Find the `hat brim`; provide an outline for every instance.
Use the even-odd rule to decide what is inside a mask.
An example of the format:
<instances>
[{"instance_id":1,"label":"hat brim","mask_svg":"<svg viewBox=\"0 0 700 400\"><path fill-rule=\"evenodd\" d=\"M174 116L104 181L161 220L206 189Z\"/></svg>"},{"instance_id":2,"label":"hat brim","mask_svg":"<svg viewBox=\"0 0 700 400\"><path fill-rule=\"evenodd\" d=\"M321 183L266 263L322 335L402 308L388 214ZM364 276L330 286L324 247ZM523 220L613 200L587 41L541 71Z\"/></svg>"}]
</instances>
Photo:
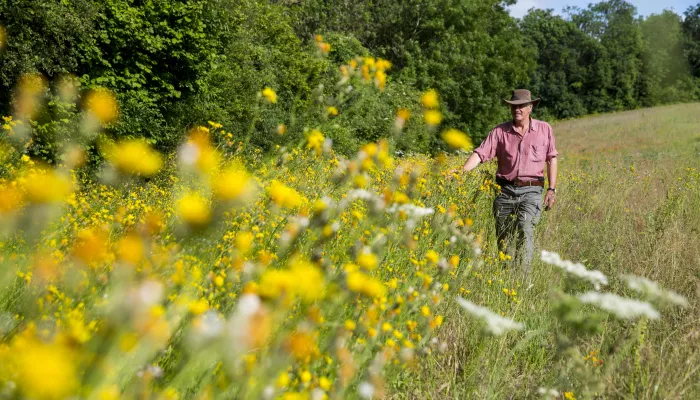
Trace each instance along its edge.
<instances>
[{"instance_id":1,"label":"hat brim","mask_svg":"<svg viewBox=\"0 0 700 400\"><path fill-rule=\"evenodd\" d=\"M516 105L533 104L533 106L534 106L538 105L541 99L537 98L538 99L530 100L511 100L503 99L504 102L511 105Z\"/></svg>"}]
</instances>

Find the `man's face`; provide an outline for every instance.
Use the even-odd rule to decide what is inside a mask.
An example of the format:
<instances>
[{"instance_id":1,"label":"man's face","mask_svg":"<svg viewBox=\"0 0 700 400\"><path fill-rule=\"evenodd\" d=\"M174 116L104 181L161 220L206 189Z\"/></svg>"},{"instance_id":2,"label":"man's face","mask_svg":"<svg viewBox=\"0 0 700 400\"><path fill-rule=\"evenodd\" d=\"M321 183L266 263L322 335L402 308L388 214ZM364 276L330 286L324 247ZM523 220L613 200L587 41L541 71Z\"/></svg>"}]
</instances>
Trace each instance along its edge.
<instances>
[{"instance_id":1,"label":"man's face","mask_svg":"<svg viewBox=\"0 0 700 400\"><path fill-rule=\"evenodd\" d=\"M532 104L527 104L523 105L511 105L511 111L512 117L514 121L519 122L525 121L529 119L532 109Z\"/></svg>"}]
</instances>

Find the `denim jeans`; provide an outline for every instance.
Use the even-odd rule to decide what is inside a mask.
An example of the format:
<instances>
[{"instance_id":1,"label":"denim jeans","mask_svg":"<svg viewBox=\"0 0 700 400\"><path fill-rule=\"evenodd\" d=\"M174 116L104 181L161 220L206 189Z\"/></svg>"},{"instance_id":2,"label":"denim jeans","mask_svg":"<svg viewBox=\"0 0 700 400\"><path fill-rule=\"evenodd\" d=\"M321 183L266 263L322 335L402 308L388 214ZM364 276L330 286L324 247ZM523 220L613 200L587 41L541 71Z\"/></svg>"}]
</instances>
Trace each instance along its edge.
<instances>
[{"instance_id":1,"label":"denim jeans","mask_svg":"<svg viewBox=\"0 0 700 400\"><path fill-rule=\"evenodd\" d=\"M501 192L494 201L493 208L496 225L496 231L500 250L509 255L518 263L522 264L526 273L529 273L534 250L534 228L541 218L543 186L530 186L518 187L511 185L505 185L501 188Z\"/></svg>"}]
</instances>

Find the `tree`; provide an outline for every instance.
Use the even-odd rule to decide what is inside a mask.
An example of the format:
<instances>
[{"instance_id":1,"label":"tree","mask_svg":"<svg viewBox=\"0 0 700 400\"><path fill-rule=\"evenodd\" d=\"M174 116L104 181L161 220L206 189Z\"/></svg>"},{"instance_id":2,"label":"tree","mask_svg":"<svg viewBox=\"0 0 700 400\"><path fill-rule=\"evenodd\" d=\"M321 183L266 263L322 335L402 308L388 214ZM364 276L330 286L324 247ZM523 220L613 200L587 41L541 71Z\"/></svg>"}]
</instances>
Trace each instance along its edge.
<instances>
[{"instance_id":1,"label":"tree","mask_svg":"<svg viewBox=\"0 0 700 400\"><path fill-rule=\"evenodd\" d=\"M566 8L572 22L585 33L600 41L606 52L606 57L609 61L611 72L611 79L606 90L610 98L604 106L605 110L613 111L638 107L638 87L641 71L642 36L636 16L636 7L623 0L608 0L595 4L590 4L586 10L573 7Z\"/></svg>"},{"instance_id":2,"label":"tree","mask_svg":"<svg viewBox=\"0 0 700 400\"><path fill-rule=\"evenodd\" d=\"M683 41L682 22L681 17L669 10L665 10L660 14L650 16L641 23L643 41L642 62L643 60L640 98L645 107L679 100L678 84L689 75L689 69L687 61L683 53Z\"/></svg>"},{"instance_id":3,"label":"tree","mask_svg":"<svg viewBox=\"0 0 700 400\"><path fill-rule=\"evenodd\" d=\"M537 56L537 65L530 75L531 90L543 99L540 105L540 114L557 118L571 118L600 110L600 101L606 97L606 88L610 85L611 73L605 50L599 41L577 28L574 23L552 14L552 10L533 10L523 18L521 28Z\"/></svg>"},{"instance_id":4,"label":"tree","mask_svg":"<svg viewBox=\"0 0 700 400\"><path fill-rule=\"evenodd\" d=\"M694 77L700 77L700 4L689 7L684 14L685 17L682 23L682 29L684 36L684 53L689 63L690 71Z\"/></svg>"}]
</instances>

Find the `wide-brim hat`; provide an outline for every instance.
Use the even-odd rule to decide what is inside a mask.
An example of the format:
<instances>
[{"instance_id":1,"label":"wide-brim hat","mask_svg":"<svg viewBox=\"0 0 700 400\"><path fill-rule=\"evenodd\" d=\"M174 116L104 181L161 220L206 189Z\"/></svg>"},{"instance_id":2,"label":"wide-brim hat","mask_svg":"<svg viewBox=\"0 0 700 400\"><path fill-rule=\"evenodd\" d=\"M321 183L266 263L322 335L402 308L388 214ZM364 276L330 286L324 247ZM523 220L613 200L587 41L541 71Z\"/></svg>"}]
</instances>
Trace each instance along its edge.
<instances>
[{"instance_id":1,"label":"wide-brim hat","mask_svg":"<svg viewBox=\"0 0 700 400\"><path fill-rule=\"evenodd\" d=\"M503 99L506 103L513 105L533 104L535 106L540 103L541 98L532 99L530 91L525 89L517 89L512 92L511 100Z\"/></svg>"}]
</instances>

